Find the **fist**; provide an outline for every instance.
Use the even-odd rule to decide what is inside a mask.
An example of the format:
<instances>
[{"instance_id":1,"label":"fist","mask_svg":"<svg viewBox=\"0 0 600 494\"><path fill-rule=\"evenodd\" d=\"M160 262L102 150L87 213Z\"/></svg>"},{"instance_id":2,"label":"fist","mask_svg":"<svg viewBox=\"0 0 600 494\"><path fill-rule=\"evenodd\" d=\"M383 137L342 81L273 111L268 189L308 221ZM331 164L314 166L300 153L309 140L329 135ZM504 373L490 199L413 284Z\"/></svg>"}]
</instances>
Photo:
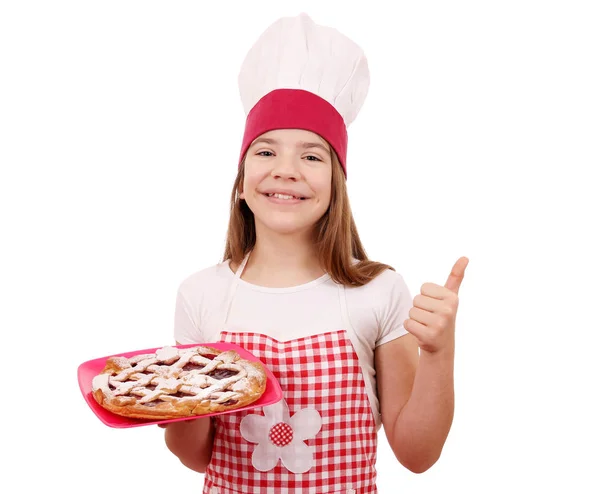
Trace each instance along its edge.
<instances>
[{"instance_id":1,"label":"fist","mask_svg":"<svg viewBox=\"0 0 600 494\"><path fill-rule=\"evenodd\" d=\"M426 283L421 286L420 294L414 297L413 306L409 312L409 318L404 321L405 329L415 336L422 351L434 353L453 348L454 344L455 322L459 303L458 292L464 276L465 270L469 261L467 257L461 257L454 265L445 285L441 286L433 283Z\"/></svg>"}]
</instances>

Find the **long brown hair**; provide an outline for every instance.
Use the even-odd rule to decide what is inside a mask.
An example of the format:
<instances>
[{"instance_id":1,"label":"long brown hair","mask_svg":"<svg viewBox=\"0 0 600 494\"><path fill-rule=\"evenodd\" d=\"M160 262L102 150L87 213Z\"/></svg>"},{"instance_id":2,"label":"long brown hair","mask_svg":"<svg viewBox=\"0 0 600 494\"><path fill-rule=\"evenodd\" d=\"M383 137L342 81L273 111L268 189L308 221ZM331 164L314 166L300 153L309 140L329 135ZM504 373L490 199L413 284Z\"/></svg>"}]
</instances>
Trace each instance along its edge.
<instances>
[{"instance_id":1,"label":"long brown hair","mask_svg":"<svg viewBox=\"0 0 600 494\"><path fill-rule=\"evenodd\" d=\"M332 175L331 198L329 208L314 227L314 240L320 265L331 277L335 282L350 286L362 286L370 281L386 269L395 269L388 265L369 260L360 239L351 210L344 173L335 152L331 151L332 167ZM239 198L244 178L244 162L241 163L232 191L230 205L230 217L223 261L230 260L234 265L239 265L247 253L251 251L255 244L256 238L254 215L244 200ZM352 259L357 259L356 264Z\"/></svg>"}]
</instances>

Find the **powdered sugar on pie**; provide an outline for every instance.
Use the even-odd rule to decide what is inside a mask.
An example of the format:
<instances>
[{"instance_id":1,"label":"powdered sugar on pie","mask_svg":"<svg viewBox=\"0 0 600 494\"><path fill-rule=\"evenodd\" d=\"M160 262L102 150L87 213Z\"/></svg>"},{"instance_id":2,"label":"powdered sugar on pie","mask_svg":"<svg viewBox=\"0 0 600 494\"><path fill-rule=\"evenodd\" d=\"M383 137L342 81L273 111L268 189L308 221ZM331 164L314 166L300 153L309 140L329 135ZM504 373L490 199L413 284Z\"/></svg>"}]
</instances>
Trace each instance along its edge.
<instances>
[{"instance_id":1,"label":"powdered sugar on pie","mask_svg":"<svg viewBox=\"0 0 600 494\"><path fill-rule=\"evenodd\" d=\"M199 415L236 409L247 405L259 399L266 389L266 373L261 363L246 360L233 350L223 351L205 346L181 348L166 346L151 354L138 355L128 358L120 356L108 358L105 367L101 373L94 377L92 384L93 396L100 405L114 413L128 417L146 419L165 419Z\"/></svg>"}]
</instances>

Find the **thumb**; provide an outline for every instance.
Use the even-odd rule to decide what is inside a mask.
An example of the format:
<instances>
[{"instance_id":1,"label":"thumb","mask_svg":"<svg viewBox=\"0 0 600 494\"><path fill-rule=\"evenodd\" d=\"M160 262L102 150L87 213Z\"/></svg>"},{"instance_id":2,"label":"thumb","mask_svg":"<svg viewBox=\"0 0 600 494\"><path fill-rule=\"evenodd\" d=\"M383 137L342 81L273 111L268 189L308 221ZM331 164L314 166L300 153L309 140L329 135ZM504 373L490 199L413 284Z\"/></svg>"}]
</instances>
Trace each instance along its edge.
<instances>
[{"instance_id":1,"label":"thumb","mask_svg":"<svg viewBox=\"0 0 600 494\"><path fill-rule=\"evenodd\" d=\"M461 257L456 261L446 282L445 287L450 290L457 294L464 277L465 270L470 260L466 257Z\"/></svg>"}]
</instances>

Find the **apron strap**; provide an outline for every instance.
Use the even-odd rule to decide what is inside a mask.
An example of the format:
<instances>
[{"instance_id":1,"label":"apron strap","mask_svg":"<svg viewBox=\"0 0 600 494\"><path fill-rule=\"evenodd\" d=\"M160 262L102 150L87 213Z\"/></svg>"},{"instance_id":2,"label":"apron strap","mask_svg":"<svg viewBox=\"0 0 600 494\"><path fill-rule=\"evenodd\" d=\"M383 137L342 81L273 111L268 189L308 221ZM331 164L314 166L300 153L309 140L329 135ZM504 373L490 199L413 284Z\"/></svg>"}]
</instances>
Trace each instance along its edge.
<instances>
[{"instance_id":1,"label":"apron strap","mask_svg":"<svg viewBox=\"0 0 600 494\"><path fill-rule=\"evenodd\" d=\"M364 355L358 350L362 346L368 346L369 344L365 336L358 333L352 324L350 320L346 295L346 289L344 285L340 283L338 289L342 319L346 334L353 346L358 358L363 375L363 378L374 419L376 424L380 424L380 419L377 412L378 408L375 398L376 395L369 377L364 371L370 364L364 360Z\"/></svg>"},{"instance_id":2,"label":"apron strap","mask_svg":"<svg viewBox=\"0 0 600 494\"><path fill-rule=\"evenodd\" d=\"M245 267L248 261L250 254L250 252L248 252L245 256L240 265L237 269L235 275L237 279L241 278L241 274L242 274Z\"/></svg>"},{"instance_id":3,"label":"apron strap","mask_svg":"<svg viewBox=\"0 0 600 494\"><path fill-rule=\"evenodd\" d=\"M244 269L248 261L251 252L248 252L239 266L236 271L235 276L230 285L226 301L224 317L221 326L221 331L225 331L226 325L230 311L234 297L240 279Z\"/></svg>"}]
</instances>

